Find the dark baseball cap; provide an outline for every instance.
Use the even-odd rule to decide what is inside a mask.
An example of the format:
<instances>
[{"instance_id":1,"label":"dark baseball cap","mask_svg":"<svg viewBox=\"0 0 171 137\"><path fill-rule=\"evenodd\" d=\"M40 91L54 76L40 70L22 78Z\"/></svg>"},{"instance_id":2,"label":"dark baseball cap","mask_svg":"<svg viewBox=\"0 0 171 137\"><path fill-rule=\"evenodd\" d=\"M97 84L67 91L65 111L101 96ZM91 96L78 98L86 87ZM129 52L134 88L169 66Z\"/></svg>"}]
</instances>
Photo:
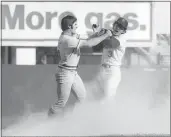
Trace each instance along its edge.
<instances>
[{"instance_id":1,"label":"dark baseball cap","mask_svg":"<svg viewBox=\"0 0 171 137\"><path fill-rule=\"evenodd\" d=\"M120 17L116 20L115 24L116 22L119 26L121 28L125 30L126 30L128 26L128 22L125 18L121 17Z\"/></svg>"}]
</instances>

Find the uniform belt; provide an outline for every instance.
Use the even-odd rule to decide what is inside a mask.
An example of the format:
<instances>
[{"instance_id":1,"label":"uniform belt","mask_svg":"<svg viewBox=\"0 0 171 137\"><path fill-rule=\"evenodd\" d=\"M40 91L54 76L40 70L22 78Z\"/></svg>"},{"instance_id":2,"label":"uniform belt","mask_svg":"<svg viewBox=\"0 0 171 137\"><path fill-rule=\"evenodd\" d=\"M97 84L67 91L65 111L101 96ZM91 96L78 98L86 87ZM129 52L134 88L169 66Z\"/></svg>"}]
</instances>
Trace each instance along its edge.
<instances>
[{"instance_id":1,"label":"uniform belt","mask_svg":"<svg viewBox=\"0 0 171 137\"><path fill-rule=\"evenodd\" d=\"M117 67L121 67L116 65L103 64L101 65L106 68Z\"/></svg>"},{"instance_id":2,"label":"uniform belt","mask_svg":"<svg viewBox=\"0 0 171 137\"><path fill-rule=\"evenodd\" d=\"M61 65L58 65L59 68L62 68L70 70L75 70L79 67L77 66L69 66L65 64Z\"/></svg>"}]
</instances>

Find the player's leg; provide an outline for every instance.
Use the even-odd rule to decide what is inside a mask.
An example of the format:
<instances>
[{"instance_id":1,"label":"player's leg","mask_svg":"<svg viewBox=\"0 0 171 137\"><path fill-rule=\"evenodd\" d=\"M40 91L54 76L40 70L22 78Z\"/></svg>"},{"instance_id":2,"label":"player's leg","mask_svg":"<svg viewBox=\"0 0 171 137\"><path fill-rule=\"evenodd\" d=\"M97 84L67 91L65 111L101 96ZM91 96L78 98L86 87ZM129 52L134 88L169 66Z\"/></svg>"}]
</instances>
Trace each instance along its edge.
<instances>
[{"instance_id":1,"label":"player's leg","mask_svg":"<svg viewBox=\"0 0 171 137\"><path fill-rule=\"evenodd\" d=\"M94 87L93 91L90 91L93 93L95 101L96 100L100 100L102 98L104 89L104 75L103 68L100 67L100 69L98 73L94 79L93 83L92 84L93 88Z\"/></svg>"},{"instance_id":2,"label":"player's leg","mask_svg":"<svg viewBox=\"0 0 171 137\"><path fill-rule=\"evenodd\" d=\"M68 70L62 69L61 68L57 74L56 73L57 89L57 95L58 97L56 101L49 110L49 115L54 115L52 114L63 116L64 108L68 100L71 90L72 85L74 80L74 73Z\"/></svg>"},{"instance_id":3,"label":"player's leg","mask_svg":"<svg viewBox=\"0 0 171 137\"><path fill-rule=\"evenodd\" d=\"M77 100L72 108L71 112L72 111L76 108L76 107L84 102L86 97L86 90L82 80L78 74L76 72L74 81L72 85L72 91L75 96Z\"/></svg>"},{"instance_id":4,"label":"player's leg","mask_svg":"<svg viewBox=\"0 0 171 137\"><path fill-rule=\"evenodd\" d=\"M121 80L121 73L119 68L114 68L113 70L113 67L111 73L106 74L104 82L104 96L103 100L113 100L115 96L118 86Z\"/></svg>"},{"instance_id":5,"label":"player's leg","mask_svg":"<svg viewBox=\"0 0 171 137\"><path fill-rule=\"evenodd\" d=\"M100 71L98 76L97 79L98 86L101 93L104 91L104 86L105 78L106 74L104 68L102 67L100 67Z\"/></svg>"},{"instance_id":6,"label":"player's leg","mask_svg":"<svg viewBox=\"0 0 171 137\"><path fill-rule=\"evenodd\" d=\"M75 76L75 78L72 85L72 90L78 101L79 102L81 103L85 100L86 96L86 90L83 82L79 75L76 73Z\"/></svg>"}]
</instances>

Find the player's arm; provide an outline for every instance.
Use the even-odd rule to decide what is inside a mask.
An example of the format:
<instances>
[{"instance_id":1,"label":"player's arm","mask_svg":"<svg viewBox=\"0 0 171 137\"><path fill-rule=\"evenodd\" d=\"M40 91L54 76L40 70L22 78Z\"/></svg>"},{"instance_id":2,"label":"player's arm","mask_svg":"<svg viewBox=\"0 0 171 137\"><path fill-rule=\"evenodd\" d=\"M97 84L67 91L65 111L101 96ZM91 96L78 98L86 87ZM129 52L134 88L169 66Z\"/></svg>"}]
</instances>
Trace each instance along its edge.
<instances>
[{"instance_id":1,"label":"player's arm","mask_svg":"<svg viewBox=\"0 0 171 137\"><path fill-rule=\"evenodd\" d=\"M99 25L95 25L98 26L96 28L92 27L93 31L94 32L90 35L85 34L83 35L84 34L80 35L80 39L83 40L85 40L89 38L92 38L100 36L99 34L102 29L101 29ZM104 31L103 34L105 33ZM102 33L101 34L102 36Z\"/></svg>"},{"instance_id":2,"label":"player's arm","mask_svg":"<svg viewBox=\"0 0 171 137\"><path fill-rule=\"evenodd\" d=\"M79 47L84 47L85 46L92 47L98 44L102 41L111 36L113 34L109 31L109 30L105 32L107 33L102 34L104 35L98 36L90 37L86 39L80 39Z\"/></svg>"}]
</instances>

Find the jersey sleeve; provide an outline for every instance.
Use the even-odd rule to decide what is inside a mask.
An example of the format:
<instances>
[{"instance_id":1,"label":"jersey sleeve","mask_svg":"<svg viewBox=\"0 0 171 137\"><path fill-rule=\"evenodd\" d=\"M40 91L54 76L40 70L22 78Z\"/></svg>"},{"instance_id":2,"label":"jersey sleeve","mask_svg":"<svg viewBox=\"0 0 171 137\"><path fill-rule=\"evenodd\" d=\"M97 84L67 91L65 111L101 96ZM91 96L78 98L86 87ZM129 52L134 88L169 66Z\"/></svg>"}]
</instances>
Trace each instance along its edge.
<instances>
[{"instance_id":1,"label":"jersey sleeve","mask_svg":"<svg viewBox=\"0 0 171 137\"><path fill-rule=\"evenodd\" d=\"M120 39L120 47L122 48L126 48L128 44L127 42L128 34L123 34Z\"/></svg>"}]
</instances>

